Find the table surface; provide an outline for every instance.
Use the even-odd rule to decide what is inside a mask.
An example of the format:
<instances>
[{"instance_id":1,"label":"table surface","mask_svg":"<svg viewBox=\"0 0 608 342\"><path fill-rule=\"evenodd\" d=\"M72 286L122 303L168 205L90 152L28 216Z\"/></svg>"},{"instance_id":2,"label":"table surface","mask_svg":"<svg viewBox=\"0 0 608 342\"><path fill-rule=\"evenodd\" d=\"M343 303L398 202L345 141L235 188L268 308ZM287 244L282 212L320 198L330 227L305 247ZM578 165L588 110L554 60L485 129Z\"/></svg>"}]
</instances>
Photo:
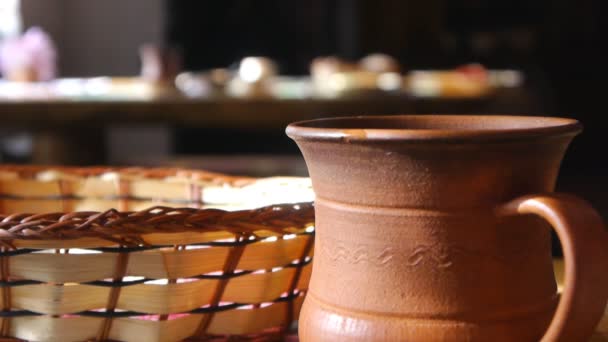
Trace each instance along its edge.
<instances>
[{"instance_id":1,"label":"table surface","mask_svg":"<svg viewBox=\"0 0 608 342\"><path fill-rule=\"evenodd\" d=\"M282 128L290 122L329 116L375 114L419 113L428 112L457 112L478 111L491 99L487 98L467 99L427 99L388 95L376 97L356 97L332 99L313 98L309 99L233 99L226 98L210 99L190 99L178 97L160 98L145 100L102 100L98 99L64 100L0 101L0 123L23 125L31 127L53 124L60 125L67 123L93 125L113 122L128 123L170 123L188 125L203 125L207 127L231 127Z\"/></svg>"}]
</instances>

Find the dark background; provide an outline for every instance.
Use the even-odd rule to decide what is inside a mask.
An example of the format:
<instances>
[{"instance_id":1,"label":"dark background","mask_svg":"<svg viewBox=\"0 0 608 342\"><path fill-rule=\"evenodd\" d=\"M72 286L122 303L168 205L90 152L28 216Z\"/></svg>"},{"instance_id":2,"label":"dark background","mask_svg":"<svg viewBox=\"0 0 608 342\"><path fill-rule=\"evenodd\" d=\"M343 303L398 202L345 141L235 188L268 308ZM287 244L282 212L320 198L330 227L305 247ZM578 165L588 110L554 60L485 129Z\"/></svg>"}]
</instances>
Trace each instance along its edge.
<instances>
[{"instance_id":1,"label":"dark background","mask_svg":"<svg viewBox=\"0 0 608 342\"><path fill-rule=\"evenodd\" d=\"M599 53L605 45L605 2L585 0L500 0L488 1L474 0L380 1L352 0L234 0L212 1L182 0L167 2L167 41L182 50L186 70L199 70L234 65L240 58L250 55L265 55L277 60L283 74L306 74L311 60L317 56L334 55L353 60L374 52L384 52L397 58L406 69L435 68L450 68L464 63L479 62L490 68L515 68L525 71L527 88L537 104L524 113L508 113L574 117L582 121L587 130L577 138L563 166L567 175L582 169L585 173L601 173L606 170L607 160L601 152L605 146L603 118L605 56ZM184 128L178 151L188 152L196 135ZM286 152L295 152L287 147Z\"/></svg>"},{"instance_id":2,"label":"dark background","mask_svg":"<svg viewBox=\"0 0 608 342\"><path fill-rule=\"evenodd\" d=\"M586 0L495 0L491 1L471 0L406 0L402 1L328 0L283 1L279 0L237 0L209 1L183 0L169 1L167 40L182 50L186 68L194 70L228 66L249 55L266 55L278 61L283 74L307 74L310 60L319 55L334 55L353 60L374 52L382 52L395 56L406 69L449 68L465 63L478 62L489 68L514 68L524 71L526 78L525 93L533 99L534 105L515 113L506 108L497 108L496 113L560 116L576 118L585 124L585 132L575 139L563 163L557 190L577 193L585 197L604 214L608 214L607 147L604 103L606 56L601 53L606 44L605 2ZM239 132L240 137L261 143L248 145L244 152L263 150L278 153L299 153L294 145L282 137L282 132L265 132L257 136L250 132ZM196 143L201 131L181 127L177 146L178 151L184 153L210 152ZM228 133L215 130L203 133L220 137ZM272 141L285 141L277 145Z\"/></svg>"}]
</instances>

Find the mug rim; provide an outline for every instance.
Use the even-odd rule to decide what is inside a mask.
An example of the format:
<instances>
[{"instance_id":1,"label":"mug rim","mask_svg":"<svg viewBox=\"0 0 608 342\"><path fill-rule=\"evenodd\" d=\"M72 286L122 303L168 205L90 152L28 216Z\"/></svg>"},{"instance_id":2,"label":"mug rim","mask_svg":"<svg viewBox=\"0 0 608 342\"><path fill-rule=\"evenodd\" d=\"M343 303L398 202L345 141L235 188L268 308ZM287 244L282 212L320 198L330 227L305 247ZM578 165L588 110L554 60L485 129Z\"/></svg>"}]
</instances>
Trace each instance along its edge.
<instances>
[{"instance_id":1,"label":"mug rim","mask_svg":"<svg viewBox=\"0 0 608 342\"><path fill-rule=\"evenodd\" d=\"M521 140L519 139L568 135L573 136L581 132L583 127L579 121L572 118L541 116L505 115L471 115L428 114L424 115L371 115L332 117L294 122L288 125L285 133L294 140L363 141L470 141L484 140ZM372 127L382 123L400 123L405 124L409 121L420 127L413 128L398 128Z\"/></svg>"}]
</instances>

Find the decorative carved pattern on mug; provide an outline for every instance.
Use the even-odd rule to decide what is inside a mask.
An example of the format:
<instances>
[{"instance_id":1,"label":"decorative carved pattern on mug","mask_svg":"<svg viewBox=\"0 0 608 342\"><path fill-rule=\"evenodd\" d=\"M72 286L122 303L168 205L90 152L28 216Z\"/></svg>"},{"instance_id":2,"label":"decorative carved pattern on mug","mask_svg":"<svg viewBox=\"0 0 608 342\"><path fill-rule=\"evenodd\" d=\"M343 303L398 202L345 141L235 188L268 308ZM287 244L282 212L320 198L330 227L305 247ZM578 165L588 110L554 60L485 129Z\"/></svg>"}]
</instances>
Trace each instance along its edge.
<instances>
[{"instance_id":1,"label":"decorative carved pattern on mug","mask_svg":"<svg viewBox=\"0 0 608 342\"><path fill-rule=\"evenodd\" d=\"M416 266L426 260L432 261L439 268L447 268L452 266L453 262L450 256L451 254L450 247L434 246L430 246L422 245L416 247L412 253L406 252L408 256L407 259L407 264L410 266Z\"/></svg>"},{"instance_id":2,"label":"decorative carved pattern on mug","mask_svg":"<svg viewBox=\"0 0 608 342\"><path fill-rule=\"evenodd\" d=\"M333 263L341 262L349 264L356 264L365 263L377 266L384 266L389 264L393 260L400 257L405 258L405 264L413 267L429 262L437 268L444 269L453 266L454 260L461 256L478 258L482 258L504 264L518 264L533 255L541 253L546 249L536 244L536 248L527 248L531 246L520 246L517 251L513 251L506 256L493 252L464 248L460 246L439 244L419 245L411 250L405 250L388 246L375 246L367 244L360 244L346 243L342 241L330 239L329 242L318 240L320 245L320 249Z\"/></svg>"},{"instance_id":3,"label":"decorative carved pattern on mug","mask_svg":"<svg viewBox=\"0 0 608 342\"><path fill-rule=\"evenodd\" d=\"M334 262L344 262L350 264L368 263L373 265L382 266L388 264L394 256L392 247L378 248L370 248L370 246L365 244L357 244L352 248L348 248L345 243L341 241L334 240L330 243L321 243L320 249L328 258Z\"/></svg>"}]
</instances>

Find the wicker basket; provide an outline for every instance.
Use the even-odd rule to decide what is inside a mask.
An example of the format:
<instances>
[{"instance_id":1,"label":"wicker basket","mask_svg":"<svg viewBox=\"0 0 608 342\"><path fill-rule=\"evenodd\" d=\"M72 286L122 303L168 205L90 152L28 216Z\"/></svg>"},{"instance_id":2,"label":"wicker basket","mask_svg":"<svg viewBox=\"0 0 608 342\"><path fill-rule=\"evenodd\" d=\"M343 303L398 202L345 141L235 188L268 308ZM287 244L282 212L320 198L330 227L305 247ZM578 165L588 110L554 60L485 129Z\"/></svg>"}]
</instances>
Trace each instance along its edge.
<instances>
[{"instance_id":1,"label":"wicker basket","mask_svg":"<svg viewBox=\"0 0 608 342\"><path fill-rule=\"evenodd\" d=\"M0 337L38 341L75 341L98 340L136 341L177 341L187 339L208 339L224 336L259 339L279 339L297 317L310 277L314 233L313 222L312 193L308 179L294 178L255 179L231 177L199 171L164 169L57 168L0 166L0 289Z\"/></svg>"}]
</instances>

